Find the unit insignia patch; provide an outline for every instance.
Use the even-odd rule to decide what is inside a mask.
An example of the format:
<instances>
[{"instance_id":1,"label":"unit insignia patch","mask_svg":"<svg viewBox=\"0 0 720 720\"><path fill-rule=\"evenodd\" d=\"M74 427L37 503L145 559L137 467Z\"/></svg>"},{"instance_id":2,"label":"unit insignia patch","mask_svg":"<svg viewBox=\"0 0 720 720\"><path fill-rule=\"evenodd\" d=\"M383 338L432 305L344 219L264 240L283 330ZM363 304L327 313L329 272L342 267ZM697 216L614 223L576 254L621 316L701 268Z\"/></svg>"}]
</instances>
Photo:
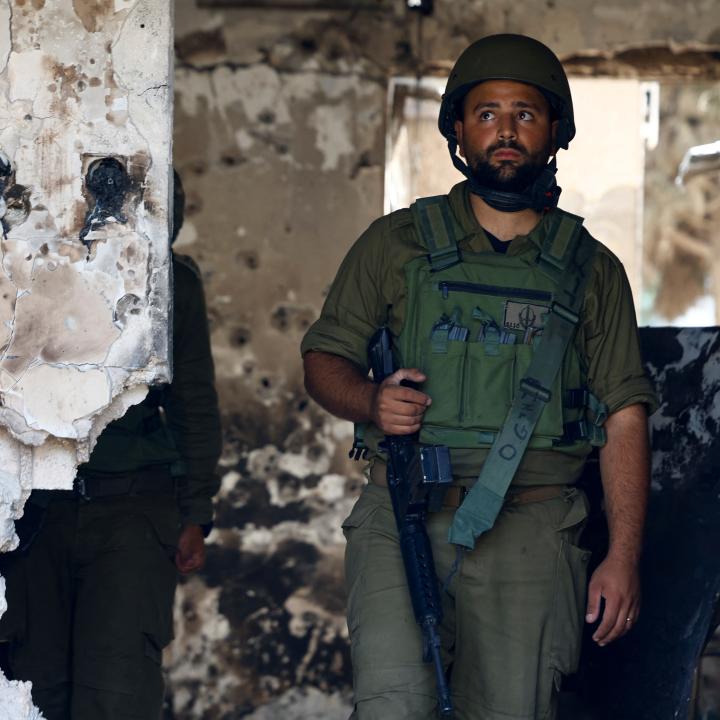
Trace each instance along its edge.
<instances>
[{"instance_id":1,"label":"unit insignia patch","mask_svg":"<svg viewBox=\"0 0 720 720\"><path fill-rule=\"evenodd\" d=\"M549 306L528 303L508 300L505 305L504 322L503 324L506 329L524 332L529 329L536 330L542 330L546 321L546 317L550 310Z\"/></svg>"}]
</instances>

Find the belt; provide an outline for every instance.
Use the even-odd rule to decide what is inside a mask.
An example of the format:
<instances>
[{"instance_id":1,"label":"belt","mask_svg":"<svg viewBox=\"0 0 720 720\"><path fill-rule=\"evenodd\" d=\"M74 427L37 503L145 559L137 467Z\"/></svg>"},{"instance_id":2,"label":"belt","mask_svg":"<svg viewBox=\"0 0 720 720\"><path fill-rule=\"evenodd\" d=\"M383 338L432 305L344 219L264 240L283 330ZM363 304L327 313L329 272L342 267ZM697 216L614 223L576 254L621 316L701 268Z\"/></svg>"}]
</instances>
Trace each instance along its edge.
<instances>
[{"instance_id":1,"label":"belt","mask_svg":"<svg viewBox=\"0 0 720 720\"><path fill-rule=\"evenodd\" d=\"M151 469L147 468L122 474L111 474L101 475L78 473L75 478L72 492L84 499L102 498L116 496L159 495L173 495L175 491L175 480L171 475L168 466L162 465Z\"/></svg>"},{"instance_id":2,"label":"belt","mask_svg":"<svg viewBox=\"0 0 720 720\"><path fill-rule=\"evenodd\" d=\"M518 489L510 488L504 502L504 507L511 507L536 502L540 502L562 496L567 490L568 485L562 484L541 485ZM457 509L462 503L471 488L458 484L452 484L447 487L444 494L442 506L445 509ZM387 488L387 480L384 473L375 472L370 474L370 482L375 485Z\"/></svg>"},{"instance_id":3,"label":"belt","mask_svg":"<svg viewBox=\"0 0 720 720\"><path fill-rule=\"evenodd\" d=\"M567 485L555 484L557 485L542 485L530 487L523 490L519 490L510 489L504 501L504 507L511 507L536 502L540 502L562 496L566 491ZM465 497L469 493L469 488L459 485L450 485L446 490L443 500L443 508L457 509L462 503Z\"/></svg>"}]
</instances>

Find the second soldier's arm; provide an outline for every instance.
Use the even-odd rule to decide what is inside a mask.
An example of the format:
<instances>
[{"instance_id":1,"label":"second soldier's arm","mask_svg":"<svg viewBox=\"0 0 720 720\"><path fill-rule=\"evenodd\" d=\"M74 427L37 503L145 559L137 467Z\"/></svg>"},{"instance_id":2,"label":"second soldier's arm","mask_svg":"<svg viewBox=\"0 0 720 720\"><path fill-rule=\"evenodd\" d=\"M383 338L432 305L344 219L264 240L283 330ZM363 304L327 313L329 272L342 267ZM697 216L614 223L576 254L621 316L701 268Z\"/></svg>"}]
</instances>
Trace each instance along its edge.
<instances>
[{"instance_id":1,"label":"second soldier's arm","mask_svg":"<svg viewBox=\"0 0 720 720\"><path fill-rule=\"evenodd\" d=\"M400 369L379 385L374 384L355 364L343 357L320 351L310 351L304 355L305 386L310 396L324 408L337 417L355 422L373 422L385 433L391 435L411 434L419 430L423 414L432 401L426 394L400 384L404 380L420 383L427 378L417 369Z\"/></svg>"},{"instance_id":2,"label":"second soldier's arm","mask_svg":"<svg viewBox=\"0 0 720 720\"><path fill-rule=\"evenodd\" d=\"M174 324L173 356L174 372L173 381L166 391L163 403L167 423L183 462L185 474L179 479L178 498L183 527L176 556L176 565L181 572L190 572L202 567L205 555L203 531L210 527L213 515L212 498L220 486L216 468L221 449L221 433L217 394L214 385L214 373L203 289L198 269L187 259L174 259Z\"/></svg>"}]
</instances>

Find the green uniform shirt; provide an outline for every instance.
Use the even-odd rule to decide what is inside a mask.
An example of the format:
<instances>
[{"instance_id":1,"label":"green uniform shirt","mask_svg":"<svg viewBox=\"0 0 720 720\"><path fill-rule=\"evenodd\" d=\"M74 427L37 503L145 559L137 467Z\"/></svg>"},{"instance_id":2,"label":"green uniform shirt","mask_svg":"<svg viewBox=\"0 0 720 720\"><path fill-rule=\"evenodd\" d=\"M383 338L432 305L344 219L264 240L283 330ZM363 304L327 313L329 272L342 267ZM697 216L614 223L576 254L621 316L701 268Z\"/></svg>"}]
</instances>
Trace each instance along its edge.
<instances>
[{"instance_id":1,"label":"green uniform shirt","mask_svg":"<svg viewBox=\"0 0 720 720\"><path fill-rule=\"evenodd\" d=\"M307 332L302 343L302 352L321 351L342 356L367 372L367 344L374 331L385 323L396 337L402 329L406 313L407 294L404 267L410 260L427 252L416 235L409 209L404 209L378 219L361 236L347 254L330 289L319 319ZM608 249L600 244L588 285L581 321L575 341L586 369L588 385L594 394L614 412L634 403L645 403L651 412L656 408L656 397L642 366L632 294L622 264ZM528 450L515 481L525 485L575 481L582 469L585 459L548 450ZM453 213L466 235L459 243L460 249L476 252L492 252L492 245L473 213L467 183L463 182L453 187L448 197ZM550 220L549 212L528 235L515 237L509 244L508 255L537 254ZM488 450L453 451L454 472L460 476L476 476Z\"/></svg>"},{"instance_id":2,"label":"green uniform shirt","mask_svg":"<svg viewBox=\"0 0 720 720\"><path fill-rule=\"evenodd\" d=\"M88 462L79 468L80 473L126 473L158 464L175 465L182 469L178 494L182 518L185 523L208 524L212 519L212 498L219 486L216 468L221 449L221 430L203 288L198 268L190 258L173 254L173 382L161 388L153 388L143 402L129 408L124 416L110 424L101 434ZM157 407L163 408L162 417Z\"/></svg>"}]
</instances>

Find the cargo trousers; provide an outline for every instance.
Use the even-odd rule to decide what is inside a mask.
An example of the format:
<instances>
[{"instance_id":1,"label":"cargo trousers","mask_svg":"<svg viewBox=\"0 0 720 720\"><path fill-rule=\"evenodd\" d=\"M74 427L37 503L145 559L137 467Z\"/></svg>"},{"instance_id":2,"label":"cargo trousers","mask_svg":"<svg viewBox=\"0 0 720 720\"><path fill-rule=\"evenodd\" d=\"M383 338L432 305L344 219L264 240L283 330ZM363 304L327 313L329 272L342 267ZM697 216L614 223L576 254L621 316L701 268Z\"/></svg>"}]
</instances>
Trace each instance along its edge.
<instances>
[{"instance_id":1,"label":"cargo trousers","mask_svg":"<svg viewBox=\"0 0 720 720\"><path fill-rule=\"evenodd\" d=\"M9 660L13 678L33 681L32 696L47 720L160 720L163 694L161 650L172 638L172 608L177 575L173 559L179 534L179 515L174 495L123 496L85 500L65 491L49 504L43 525L28 551L6 555L0 570L7 580L8 611L0 621L0 640L10 640Z\"/></svg>"},{"instance_id":2,"label":"cargo trousers","mask_svg":"<svg viewBox=\"0 0 720 720\"><path fill-rule=\"evenodd\" d=\"M576 545L588 511L585 494L571 487L554 499L503 508L493 529L479 539L474 549L461 554L446 541L454 511L447 509L429 515L427 525L439 580L449 578L455 563L456 570L442 594L444 618L440 630L443 659L450 682L456 720L553 720L556 710L557 693L562 676L577 669L586 597L586 578L589 553ZM406 583L393 512L387 488L368 483L343 526L347 542L345 565L355 704L351 720L429 720L437 718L433 667L423 662L421 632L416 624Z\"/></svg>"}]
</instances>

